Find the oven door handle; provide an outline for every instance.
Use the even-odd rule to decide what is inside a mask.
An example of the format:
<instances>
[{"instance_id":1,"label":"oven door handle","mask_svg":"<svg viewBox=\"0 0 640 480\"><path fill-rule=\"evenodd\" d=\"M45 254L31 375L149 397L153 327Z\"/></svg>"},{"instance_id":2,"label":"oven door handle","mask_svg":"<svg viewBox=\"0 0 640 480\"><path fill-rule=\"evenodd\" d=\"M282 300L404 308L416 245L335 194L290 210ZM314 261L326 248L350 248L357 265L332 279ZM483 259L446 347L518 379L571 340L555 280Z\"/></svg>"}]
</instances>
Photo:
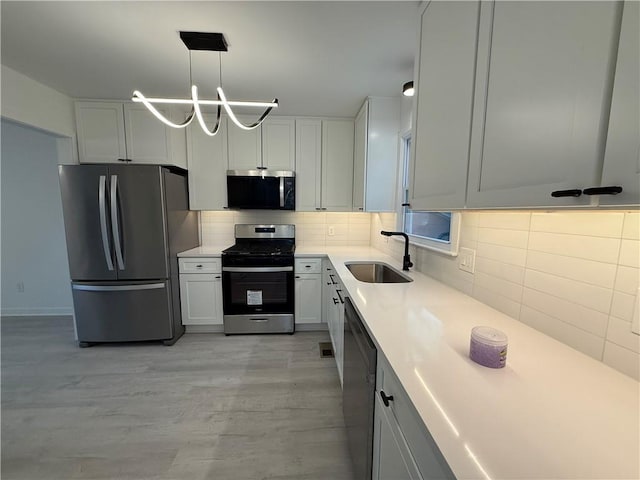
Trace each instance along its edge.
<instances>
[{"instance_id":1,"label":"oven door handle","mask_svg":"<svg viewBox=\"0 0 640 480\"><path fill-rule=\"evenodd\" d=\"M264 272L288 272L293 271L293 266L279 266L277 267L223 267L221 271L226 272L252 273Z\"/></svg>"}]
</instances>

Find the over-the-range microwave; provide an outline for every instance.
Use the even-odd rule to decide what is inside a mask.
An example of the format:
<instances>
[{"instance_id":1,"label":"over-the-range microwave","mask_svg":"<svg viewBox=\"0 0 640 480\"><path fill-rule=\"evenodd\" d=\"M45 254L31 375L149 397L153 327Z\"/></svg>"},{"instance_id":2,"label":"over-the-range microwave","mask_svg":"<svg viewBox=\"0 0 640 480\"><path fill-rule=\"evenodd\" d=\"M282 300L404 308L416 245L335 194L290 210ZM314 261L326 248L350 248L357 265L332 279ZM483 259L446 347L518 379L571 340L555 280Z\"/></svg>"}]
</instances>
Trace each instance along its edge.
<instances>
[{"instance_id":1,"label":"over-the-range microwave","mask_svg":"<svg viewBox=\"0 0 640 480\"><path fill-rule=\"evenodd\" d=\"M279 171L263 169L255 170L227 170L227 185L228 209L261 209L284 210L295 210L295 171Z\"/></svg>"}]
</instances>

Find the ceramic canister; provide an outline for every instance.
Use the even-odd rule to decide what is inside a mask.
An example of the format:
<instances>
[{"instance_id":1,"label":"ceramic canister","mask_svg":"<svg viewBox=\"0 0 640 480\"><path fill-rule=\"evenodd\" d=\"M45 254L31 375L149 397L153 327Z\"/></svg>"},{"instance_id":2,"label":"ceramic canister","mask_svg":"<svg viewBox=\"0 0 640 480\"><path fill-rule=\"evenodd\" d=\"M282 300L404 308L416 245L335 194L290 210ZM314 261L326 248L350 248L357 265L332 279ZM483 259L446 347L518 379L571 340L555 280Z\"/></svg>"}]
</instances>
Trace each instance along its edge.
<instances>
[{"instance_id":1,"label":"ceramic canister","mask_svg":"<svg viewBox=\"0 0 640 480\"><path fill-rule=\"evenodd\" d=\"M507 353L508 340L506 334L499 330L486 326L476 326L471 330L470 349L470 358L478 364L492 368L501 368L505 366Z\"/></svg>"}]
</instances>

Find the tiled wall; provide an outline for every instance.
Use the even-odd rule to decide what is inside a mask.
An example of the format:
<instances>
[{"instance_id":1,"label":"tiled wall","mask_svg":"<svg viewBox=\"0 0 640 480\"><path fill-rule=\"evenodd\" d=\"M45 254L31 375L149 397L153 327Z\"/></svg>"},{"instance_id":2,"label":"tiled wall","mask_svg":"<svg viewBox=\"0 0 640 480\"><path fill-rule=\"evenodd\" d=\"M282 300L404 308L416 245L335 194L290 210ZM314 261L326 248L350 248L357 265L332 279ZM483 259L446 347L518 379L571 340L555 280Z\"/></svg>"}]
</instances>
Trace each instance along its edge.
<instances>
[{"instance_id":1,"label":"tiled wall","mask_svg":"<svg viewBox=\"0 0 640 480\"><path fill-rule=\"evenodd\" d=\"M368 246L370 242L370 228L371 214L365 213L335 212L291 212L269 211L226 211L216 212L202 211L200 220L201 226L202 244L219 246L230 245L234 244L234 225L244 223L255 223L296 224L296 243L300 245L323 246Z\"/></svg>"},{"instance_id":2,"label":"tiled wall","mask_svg":"<svg viewBox=\"0 0 640 480\"><path fill-rule=\"evenodd\" d=\"M640 337L630 331L635 296L640 284L640 213L617 211L577 211L557 212L520 211L516 212L462 212L460 246L476 250L476 267L474 275L458 269L457 259L424 249L411 248L411 254L417 270L430 275L527 324L635 378L640 379ZM372 214L371 244L399 259L402 255L403 244L379 235L380 229L395 229L396 214Z\"/></svg>"}]
</instances>

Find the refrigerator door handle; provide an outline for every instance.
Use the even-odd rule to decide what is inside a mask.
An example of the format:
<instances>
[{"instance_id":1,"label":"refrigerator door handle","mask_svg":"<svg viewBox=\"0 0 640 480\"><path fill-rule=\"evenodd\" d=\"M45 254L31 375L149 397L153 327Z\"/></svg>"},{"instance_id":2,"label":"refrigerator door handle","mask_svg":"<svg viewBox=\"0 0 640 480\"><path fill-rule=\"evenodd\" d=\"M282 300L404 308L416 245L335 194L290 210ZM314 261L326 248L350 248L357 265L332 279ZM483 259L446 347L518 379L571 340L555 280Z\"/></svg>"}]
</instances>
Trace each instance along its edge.
<instances>
[{"instance_id":1,"label":"refrigerator door handle","mask_svg":"<svg viewBox=\"0 0 640 480\"><path fill-rule=\"evenodd\" d=\"M73 284L72 287L73 290L88 291L129 291L146 290L161 289L165 288L165 283L152 283L150 284L119 285L95 285Z\"/></svg>"},{"instance_id":2,"label":"refrigerator door handle","mask_svg":"<svg viewBox=\"0 0 640 480\"><path fill-rule=\"evenodd\" d=\"M108 236L107 229L106 195L106 175L100 175L99 180L99 190L98 194L99 210L100 221L102 241L103 250L108 269L108 270L112 271L114 270Z\"/></svg>"},{"instance_id":3,"label":"refrigerator door handle","mask_svg":"<svg viewBox=\"0 0 640 480\"><path fill-rule=\"evenodd\" d=\"M120 270L124 270L125 268L120 238L119 215L118 217L117 199L118 177L117 175L112 175L111 178L110 201L110 207L112 227L113 237L117 263Z\"/></svg>"}]
</instances>

